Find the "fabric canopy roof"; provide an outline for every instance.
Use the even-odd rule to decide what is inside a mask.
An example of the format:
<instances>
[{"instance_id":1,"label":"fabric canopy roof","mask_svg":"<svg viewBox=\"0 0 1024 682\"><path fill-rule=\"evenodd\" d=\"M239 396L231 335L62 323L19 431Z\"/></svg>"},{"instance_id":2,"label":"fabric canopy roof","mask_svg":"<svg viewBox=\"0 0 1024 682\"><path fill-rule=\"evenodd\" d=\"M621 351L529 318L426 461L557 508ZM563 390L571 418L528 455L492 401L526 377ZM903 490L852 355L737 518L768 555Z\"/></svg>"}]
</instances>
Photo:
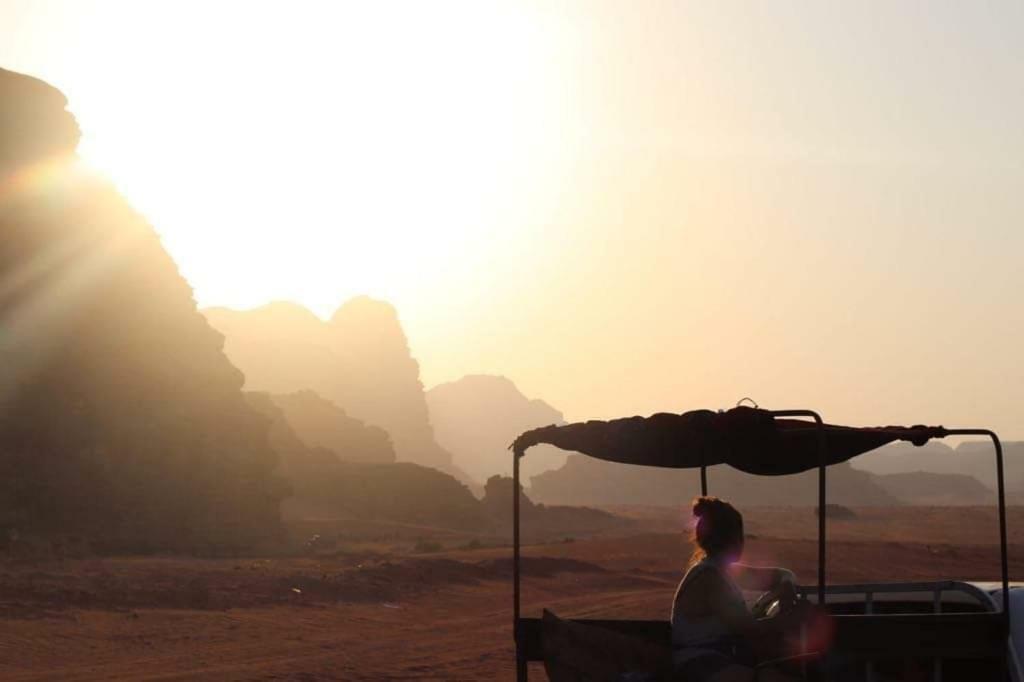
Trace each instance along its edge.
<instances>
[{"instance_id":1,"label":"fabric canopy roof","mask_svg":"<svg viewBox=\"0 0 1024 682\"><path fill-rule=\"evenodd\" d=\"M529 447L543 443L613 462L661 467L684 468L728 464L744 472L760 475L787 475L816 468L820 462L819 431L815 422L775 417L767 410L741 406L722 412L699 410L679 414L661 413L650 416L542 427L524 433L511 445L517 457L522 456ZM947 434L943 427L901 426L861 428L825 425L825 465L836 464L894 441L902 439L921 446L932 438L940 438Z\"/></svg>"}]
</instances>

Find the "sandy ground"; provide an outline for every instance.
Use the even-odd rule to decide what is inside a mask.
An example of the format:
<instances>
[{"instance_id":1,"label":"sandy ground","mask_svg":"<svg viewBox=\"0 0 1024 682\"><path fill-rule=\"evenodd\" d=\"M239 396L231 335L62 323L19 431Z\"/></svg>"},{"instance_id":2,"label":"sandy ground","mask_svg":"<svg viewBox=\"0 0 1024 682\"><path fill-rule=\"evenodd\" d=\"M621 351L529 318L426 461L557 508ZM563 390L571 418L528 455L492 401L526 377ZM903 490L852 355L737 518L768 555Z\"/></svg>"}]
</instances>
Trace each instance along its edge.
<instances>
[{"instance_id":1,"label":"sandy ground","mask_svg":"<svg viewBox=\"0 0 1024 682\"><path fill-rule=\"evenodd\" d=\"M416 554L404 539L358 541L308 557L223 559L138 558L7 560L0 562L0 680L235 680L508 679L512 677L510 551L507 547L468 548L466 537L438 530L442 551ZM525 548L524 609L529 616L546 606L565 616L664 617L687 550L677 526L677 511L632 508L617 510L638 519L651 531L620 537L577 538ZM832 581L915 580L947 578L994 579L998 577L995 514L987 509L904 508L896 510L858 510L857 520L830 522L829 576ZM809 582L816 573L815 518L810 510L747 509L750 561L788 566ZM1011 512L1011 577L1024 579L1024 507ZM539 666L530 679L544 679Z\"/></svg>"}]
</instances>

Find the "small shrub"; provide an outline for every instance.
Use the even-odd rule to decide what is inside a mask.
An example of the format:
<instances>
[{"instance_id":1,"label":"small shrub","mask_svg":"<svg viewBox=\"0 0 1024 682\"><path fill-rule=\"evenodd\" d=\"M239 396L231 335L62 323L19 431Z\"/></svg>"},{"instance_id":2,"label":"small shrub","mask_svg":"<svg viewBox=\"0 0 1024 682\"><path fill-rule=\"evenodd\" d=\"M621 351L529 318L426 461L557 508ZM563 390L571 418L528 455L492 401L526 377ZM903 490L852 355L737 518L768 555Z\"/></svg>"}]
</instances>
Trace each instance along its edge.
<instances>
[{"instance_id":1,"label":"small shrub","mask_svg":"<svg viewBox=\"0 0 1024 682\"><path fill-rule=\"evenodd\" d=\"M826 518L843 520L841 519L853 519L857 518L857 514L851 509L839 504L830 504L825 504L825 514ZM815 515L818 516L818 509L815 507Z\"/></svg>"},{"instance_id":2,"label":"small shrub","mask_svg":"<svg viewBox=\"0 0 1024 682\"><path fill-rule=\"evenodd\" d=\"M430 540L418 539L413 548L413 552L418 553L434 553L443 550L442 545L438 542Z\"/></svg>"}]
</instances>

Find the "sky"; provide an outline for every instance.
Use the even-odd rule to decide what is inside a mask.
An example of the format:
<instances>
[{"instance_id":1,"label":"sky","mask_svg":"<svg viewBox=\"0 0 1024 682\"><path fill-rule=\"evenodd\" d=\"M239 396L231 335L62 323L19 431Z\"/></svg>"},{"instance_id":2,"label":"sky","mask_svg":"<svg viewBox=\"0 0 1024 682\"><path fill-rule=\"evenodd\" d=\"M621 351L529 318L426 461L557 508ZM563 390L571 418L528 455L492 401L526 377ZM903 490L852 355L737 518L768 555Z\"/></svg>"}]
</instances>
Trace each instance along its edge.
<instances>
[{"instance_id":1,"label":"sky","mask_svg":"<svg viewBox=\"0 0 1024 682\"><path fill-rule=\"evenodd\" d=\"M83 130L82 157L112 178L154 225L203 306L253 307L272 300L296 300L324 317L353 294L369 294L395 303L428 386L470 373L502 374L575 419L729 407L747 395L766 408L816 407L831 421L858 424L920 423L990 427L1024 440L1024 198L1024 42L1024 4L1017 2L547 2L313 3L0 0L0 66L42 77L65 91Z\"/></svg>"}]
</instances>

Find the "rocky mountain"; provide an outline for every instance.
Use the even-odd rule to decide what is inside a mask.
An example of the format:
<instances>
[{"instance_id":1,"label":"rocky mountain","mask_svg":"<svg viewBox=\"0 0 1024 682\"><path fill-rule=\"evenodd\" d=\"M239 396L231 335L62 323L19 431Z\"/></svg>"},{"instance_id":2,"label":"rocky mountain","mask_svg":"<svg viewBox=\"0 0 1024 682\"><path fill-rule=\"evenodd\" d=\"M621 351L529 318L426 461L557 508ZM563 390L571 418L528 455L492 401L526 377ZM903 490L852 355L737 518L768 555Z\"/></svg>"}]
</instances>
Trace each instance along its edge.
<instances>
[{"instance_id":1,"label":"rocky mountain","mask_svg":"<svg viewBox=\"0 0 1024 682\"><path fill-rule=\"evenodd\" d=\"M452 454L457 465L479 481L484 481L498 473L509 475L512 467L509 445L519 434L532 428L563 422L562 413L542 400L526 398L510 380L502 376L470 375L455 381L438 385L427 391L426 397L432 423L439 443ZM551 446L537 446L522 463L523 480L547 470L559 468L565 461L566 453Z\"/></svg>"},{"instance_id":2,"label":"rocky mountain","mask_svg":"<svg viewBox=\"0 0 1024 682\"><path fill-rule=\"evenodd\" d=\"M267 441L267 423L243 400L242 375L223 354L223 339L198 312L190 289L149 223L107 182L76 163L77 128L61 92L36 79L0 69L0 369L0 523L27 532L87 535L96 547L127 550L249 545L275 535L279 528L278 504L285 491L275 474L276 458Z\"/></svg>"},{"instance_id":3,"label":"rocky mountain","mask_svg":"<svg viewBox=\"0 0 1024 682\"><path fill-rule=\"evenodd\" d=\"M247 389L282 394L311 390L340 407L348 415L368 424L384 429L390 437L398 459L455 472L450 454L437 444L429 418L418 366L412 356L394 308L387 303L359 296L342 305L329 321L323 321L301 306L290 303L273 303L248 311L235 311L222 308L206 309L204 313L211 324L225 335L225 352L245 375Z\"/></svg>"}]
</instances>

